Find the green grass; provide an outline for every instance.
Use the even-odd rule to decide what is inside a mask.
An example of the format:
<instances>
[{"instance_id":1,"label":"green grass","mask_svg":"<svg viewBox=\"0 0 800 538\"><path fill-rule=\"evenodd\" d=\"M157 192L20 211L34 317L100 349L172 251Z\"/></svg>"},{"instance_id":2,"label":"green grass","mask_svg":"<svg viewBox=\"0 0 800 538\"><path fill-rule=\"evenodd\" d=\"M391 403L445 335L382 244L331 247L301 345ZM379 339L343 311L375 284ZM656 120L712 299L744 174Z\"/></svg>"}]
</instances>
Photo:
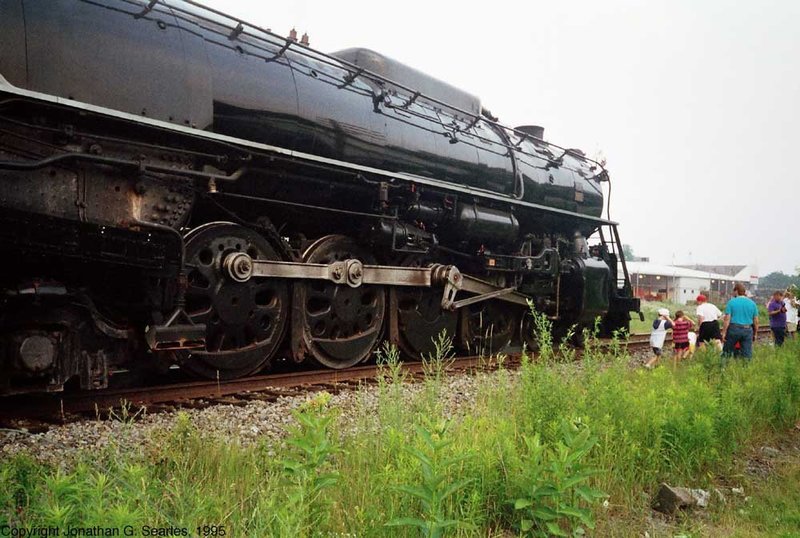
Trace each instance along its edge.
<instances>
[{"instance_id":1,"label":"green grass","mask_svg":"<svg viewBox=\"0 0 800 538\"><path fill-rule=\"evenodd\" d=\"M472 536L564 534L593 528L596 536L660 535L648 517L650 499L661 481L693 487L711 487L718 476L731 476L739 457L749 446L791 430L800 418L800 346L792 342L780 350L759 345L753 363L721 367L717 356L708 349L675 369L668 365L651 371L629 369L627 356L592 350L583 365L558 363L558 355L548 355L546 364L525 360L518 374L502 370L482 378L477 394L461 414L447 417L442 369L447 363L447 349L428 362L424 386L412 394L399 388L404 380L391 347L384 350L385 373L377 387L377 410L365 395L354 413L355 426L317 397L301 410L286 442L245 446L232 439L216 439L199 432L184 414L172 428L158 433L134 451L114 444L100 451L85 452L68 465L48 465L25 453L0 461L0 525L115 526L182 526L194 535L199 525L223 525L228 536ZM796 526L799 495L796 465L780 490L764 488L741 513L714 512L716 529L743 526L763 535L779 535ZM699 529L691 519L674 524L675 529Z\"/></svg>"},{"instance_id":2,"label":"green grass","mask_svg":"<svg viewBox=\"0 0 800 538\"><path fill-rule=\"evenodd\" d=\"M724 509L717 510L714 515L715 526L723 531L729 529L733 532L724 532L729 536L745 537L752 536L775 537L797 537L800 533L800 462L796 460L781 464L778 468L768 479L760 481L748 481L747 497L733 498Z\"/></svg>"}]
</instances>

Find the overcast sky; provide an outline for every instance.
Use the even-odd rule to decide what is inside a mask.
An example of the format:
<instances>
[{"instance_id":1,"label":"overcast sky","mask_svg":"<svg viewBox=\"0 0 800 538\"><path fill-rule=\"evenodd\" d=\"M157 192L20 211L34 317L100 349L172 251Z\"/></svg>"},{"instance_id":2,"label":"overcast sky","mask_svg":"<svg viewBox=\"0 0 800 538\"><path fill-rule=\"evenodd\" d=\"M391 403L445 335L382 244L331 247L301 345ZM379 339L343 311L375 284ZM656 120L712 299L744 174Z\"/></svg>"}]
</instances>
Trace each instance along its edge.
<instances>
[{"instance_id":1,"label":"overcast sky","mask_svg":"<svg viewBox=\"0 0 800 538\"><path fill-rule=\"evenodd\" d=\"M636 253L659 263L757 264L762 276L776 269L791 273L800 263L800 185L795 160L800 141L800 0L741 2L716 0L654 1L597 0L573 1L401 2L295 0L287 3L258 0L206 0L207 4L284 35L293 27L309 33L312 47L328 52L356 46L371 48L480 96L482 103L507 125L536 124L544 126L546 139L562 146L582 148L591 156L602 150L613 184L611 218L620 222L622 241L631 244Z\"/></svg>"}]
</instances>

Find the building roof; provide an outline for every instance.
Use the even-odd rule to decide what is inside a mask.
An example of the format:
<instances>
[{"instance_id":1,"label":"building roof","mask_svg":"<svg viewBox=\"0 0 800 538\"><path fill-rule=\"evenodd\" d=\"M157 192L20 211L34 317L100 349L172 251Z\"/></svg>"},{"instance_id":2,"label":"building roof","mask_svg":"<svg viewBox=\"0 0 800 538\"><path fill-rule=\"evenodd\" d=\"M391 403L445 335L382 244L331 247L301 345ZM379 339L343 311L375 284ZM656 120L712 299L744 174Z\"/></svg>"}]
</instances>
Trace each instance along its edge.
<instances>
[{"instance_id":1,"label":"building roof","mask_svg":"<svg viewBox=\"0 0 800 538\"><path fill-rule=\"evenodd\" d=\"M718 274L726 274L733 277L740 273L744 269L748 267L745 265L719 265L697 264L691 265L682 265L679 267L684 267L690 269L707 272L712 272Z\"/></svg>"},{"instance_id":2,"label":"building roof","mask_svg":"<svg viewBox=\"0 0 800 538\"><path fill-rule=\"evenodd\" d=\"M629 273L691 278L729 280L733 281L735 279L729 275L696 270L683 267L656 264L648 262L639 262L631 261L626 263Z\"/></svg>"}]
</instances>

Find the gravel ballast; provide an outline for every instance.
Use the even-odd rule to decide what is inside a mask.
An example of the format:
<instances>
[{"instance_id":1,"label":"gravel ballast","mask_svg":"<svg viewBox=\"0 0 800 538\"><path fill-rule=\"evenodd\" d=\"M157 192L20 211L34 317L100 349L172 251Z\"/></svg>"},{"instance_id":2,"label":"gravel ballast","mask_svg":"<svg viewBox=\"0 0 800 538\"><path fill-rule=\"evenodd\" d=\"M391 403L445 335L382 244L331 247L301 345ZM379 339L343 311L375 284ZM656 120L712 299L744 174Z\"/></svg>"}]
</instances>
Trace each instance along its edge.
<instances>
[{"instance_id":1,"label":"gravel ballast","mask_svg":"<svg viewBox=\"0 0 800 538\"><path fill-rule=\"evenodd\" d=\"M52 426L48 431L34 434L18 430L0 430L0 460L19 452L26 452L41 462L62 464L71 461L82 452L102 449L114 443L123 451L144 448L160 436L154 434L172 430L182 413L199 432L210 437L237 441L243 445L264 441L268 443L281 440L296 421L291 413L314 395L310 392L299 395L281 396L276 401L250 400L237 405L218 404L200 409L190 408L154 413L143 411L137 416L128 420L110 419L85 420ZM337 411L343 432L359 426L359 414L367 413L373 416L378 404L378 386L371 384L355 389L344 389L332 395L328 406ZM455 374L442 380L441 394L446 395L442 402L446 415L458 414L477 394L480 384L486 382L492 374ZM404 383L402 389L404 398L410 399L425 388L423 383Z\"/></svg>"}]
</instances>

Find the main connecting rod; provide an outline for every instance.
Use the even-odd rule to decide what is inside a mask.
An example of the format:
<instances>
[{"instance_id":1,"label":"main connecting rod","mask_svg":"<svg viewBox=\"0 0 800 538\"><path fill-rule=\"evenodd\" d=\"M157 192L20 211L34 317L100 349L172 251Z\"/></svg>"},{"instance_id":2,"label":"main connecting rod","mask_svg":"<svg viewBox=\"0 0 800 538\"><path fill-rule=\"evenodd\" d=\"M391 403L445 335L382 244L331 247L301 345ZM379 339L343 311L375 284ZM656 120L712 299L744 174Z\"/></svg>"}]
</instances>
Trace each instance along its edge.
<instances>
[{"instance_id":1,"label":"main connecting rod","mask_svg":"<svg viewBox=\"0 0 800 538\"><path fill-rule=\"evenodd\" d=\"M223 271L235 282L245 282L252 278L281 278L303 280L326 280L336 284L357 287L364 285L408 286L417 287L444 287L441 307L446 310L453 310L485 300L494 298L508 302L525 306L528 298L517 292L515 287L501 288L489 283L461 273L457 267L450 265L434 264L426 268L376 265L366 265L356 259L349 259L325 264L260 260L254 260L247 253L236 252L227 256L223 261ZM476 295L456 302L455 297L460 290Z\"/></svg>"}]
</instances>

